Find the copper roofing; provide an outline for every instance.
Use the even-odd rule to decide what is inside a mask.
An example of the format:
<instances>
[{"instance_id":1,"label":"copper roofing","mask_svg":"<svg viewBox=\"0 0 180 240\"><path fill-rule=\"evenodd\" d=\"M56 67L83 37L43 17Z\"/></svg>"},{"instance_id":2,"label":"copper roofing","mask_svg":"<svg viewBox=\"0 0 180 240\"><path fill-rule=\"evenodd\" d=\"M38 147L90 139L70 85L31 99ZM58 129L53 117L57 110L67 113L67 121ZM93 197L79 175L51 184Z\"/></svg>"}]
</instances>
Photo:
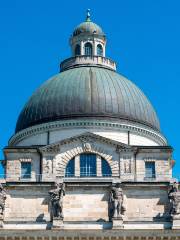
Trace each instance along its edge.
<instances>
[{"instance_id":1,"label":"copper roofing","mask_svg":"<svg viewBox=\"0 0 180 240\"><path fill-rule=\"evenodd\" d=\"M90 21L86 21L84 22L83 22L77 26L73 32L73 36L76 36L82 33L89 34L93 34L100 35L104 36L105 35L101 27L94 23Z\"/></svg>"},{"instance_id":2,"label":"copper roofing","mask_svg":"<svg viewBox=\"0 0 180 240\"><path fill-rule=\"evenodd\" d=\"M83 118L94 117L121 119L137 122L151 127L154 129L159 130L159 122L156 113L148 99L138 87L126 78L116 72L103 68L86 66L84 67L79 67L67 70L58 74L47 81L38 89L35 92L24 107L18 119L16 127L16 132L31 126L42 123L64 119Z\"/></svg>"}]
</instances>

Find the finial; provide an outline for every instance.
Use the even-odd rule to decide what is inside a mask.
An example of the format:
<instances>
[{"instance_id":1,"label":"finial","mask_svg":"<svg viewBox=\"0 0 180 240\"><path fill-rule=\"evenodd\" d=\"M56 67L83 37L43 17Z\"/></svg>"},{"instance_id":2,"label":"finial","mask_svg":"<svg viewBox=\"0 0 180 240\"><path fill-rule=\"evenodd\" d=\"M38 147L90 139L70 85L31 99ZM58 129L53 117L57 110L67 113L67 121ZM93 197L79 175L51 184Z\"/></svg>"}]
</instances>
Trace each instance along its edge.
<instances>
[{"instance_id":1,"label":"finial","mask_svg":"<svg viewBox=\"0 0 180 240\"><path fill-rule=\"evenodd\" d=\"M87 22L91 21L90 16L90 9L87 9L87 12L86 21L89 21Z\"/></svg>"}]
</instances>

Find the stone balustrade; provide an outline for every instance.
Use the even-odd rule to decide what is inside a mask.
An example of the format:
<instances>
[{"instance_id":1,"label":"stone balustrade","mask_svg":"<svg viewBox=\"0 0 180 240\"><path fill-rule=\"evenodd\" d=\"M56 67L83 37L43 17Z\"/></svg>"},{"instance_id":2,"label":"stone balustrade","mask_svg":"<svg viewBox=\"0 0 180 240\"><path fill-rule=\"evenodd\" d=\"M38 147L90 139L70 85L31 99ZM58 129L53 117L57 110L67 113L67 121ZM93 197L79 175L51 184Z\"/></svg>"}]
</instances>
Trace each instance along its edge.
<instances>
[{"instance_id":1,"label":"stone balustrade","mask_svg":"<svg viewBox=\"0 0 180 240\"><path fill-rule=\"evenodd\" d=\"M80 65L85 66L86 65L94 66L98 66L113 70L115 71L116 69L116 63L112 60L108 58L100 56L88 56L82 55L84 56L78 56L70 58L67 59L62 62L61 62L60 66L60 70L61 72L68 69L73 68Z\"/></svg>"}]
</instances>

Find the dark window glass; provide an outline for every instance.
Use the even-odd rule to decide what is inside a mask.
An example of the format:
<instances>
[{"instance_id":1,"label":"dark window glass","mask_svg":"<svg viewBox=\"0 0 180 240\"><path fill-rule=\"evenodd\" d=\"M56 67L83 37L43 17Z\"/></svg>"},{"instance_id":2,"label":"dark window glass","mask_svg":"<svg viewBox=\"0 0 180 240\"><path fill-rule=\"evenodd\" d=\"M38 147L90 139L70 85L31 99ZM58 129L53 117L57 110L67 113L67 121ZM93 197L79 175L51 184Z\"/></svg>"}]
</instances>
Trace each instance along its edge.
<instances>
[{"instance_id":1,"label":"dark window glass","mask_svg":"<svg viewBox=\"0 0 180 240\"><path fill-rule=\"evenodd\" d=\"M105 159L103 159L101 160L102 168L102 176L104 177L108 177L112 176L112 172L110 167L108 163Z\"/></svg>"},{"instance_id":2,"label":"dark window glass","mask_svg":"<svg viewBox=\"0 0 180 240\"><path fill-rule=\"evenodd\" d=\"M92 177L96 176L96 155L94 154L81 154L80 157L80 176L83 177Z\"/></svg>"},{"instance_id":3,"label":"dark window glass","mask_svg":"<svg viewBox=\"0 0 180 240\"><path fill-rule=\"evenodd\" d=\"M80 49L80 45L78 43L75 48L75 55L80 55L81 54L80 51L81 53Z\"/></svg>"},{"instance_id":4,"label":"dark window glass","mask_svg":"<svg viewBox=\"0 0 180 240\"><path fill-rule=\"evenodd\" d=\"M145 178L155 178L155 162L145 162Z\"/></svg>"},{"instance_id":5,"label":"dark window glass","mask_svg":"<svg viewBox=\"0 0 180 240\"><path fill-rule=\"evenodd\" d=\"M66 167L65 176L66 177L74 177L75 173L75 160L73 159L71 159L68 163Z\"/></svg>"},{"instance_id":6,"label":"dark window glass","mask_svg":"<svg viewBox=\"0 0 180 240\"><path fill-rule=\"evenodd\" d=\"M21 162L21 177L22 179L26 179L29 178L27 179L31 178L31 163L29 162Z\"/></svg>"},{"instance_id":7,"label":"dark window glass","mask_svg":"<svg viewBox=\"0 0 180 240\"><path fill-rule=\"evenodd\" d=\"M85 44L85 55L92 55L92 44L88 42L88 43Z\"/></svg>"},{"instance_id":8,"label":"dark window glass","mask_svg":"<svg viewBox=\"0 0 180 240\"><path fill-rule=\"evenodd\" d=\"M102 45L98 44L97 47L97 55L99 56L103 56L103 50Z\"/></svg>"}]
</instances>

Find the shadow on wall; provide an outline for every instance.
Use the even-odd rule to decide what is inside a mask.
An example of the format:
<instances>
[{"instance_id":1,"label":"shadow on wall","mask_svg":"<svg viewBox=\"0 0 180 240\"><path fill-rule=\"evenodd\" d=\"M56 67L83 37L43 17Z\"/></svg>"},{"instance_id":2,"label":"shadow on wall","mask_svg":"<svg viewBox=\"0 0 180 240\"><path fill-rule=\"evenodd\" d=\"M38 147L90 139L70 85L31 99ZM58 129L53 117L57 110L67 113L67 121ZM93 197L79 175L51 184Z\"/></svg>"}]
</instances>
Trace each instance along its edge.
<instances>
[{"instance_id":1,"label":"shadow on wall","mask_svg":"<svg viewBox=\"0 0 180 240\"><path fill-rule=\"evenodd\" d=\"M40 223L45 222L47 221L44 219L44 213L40 214L36 219L36 222L42 222Z\"/></svg>"}]
</instances>

